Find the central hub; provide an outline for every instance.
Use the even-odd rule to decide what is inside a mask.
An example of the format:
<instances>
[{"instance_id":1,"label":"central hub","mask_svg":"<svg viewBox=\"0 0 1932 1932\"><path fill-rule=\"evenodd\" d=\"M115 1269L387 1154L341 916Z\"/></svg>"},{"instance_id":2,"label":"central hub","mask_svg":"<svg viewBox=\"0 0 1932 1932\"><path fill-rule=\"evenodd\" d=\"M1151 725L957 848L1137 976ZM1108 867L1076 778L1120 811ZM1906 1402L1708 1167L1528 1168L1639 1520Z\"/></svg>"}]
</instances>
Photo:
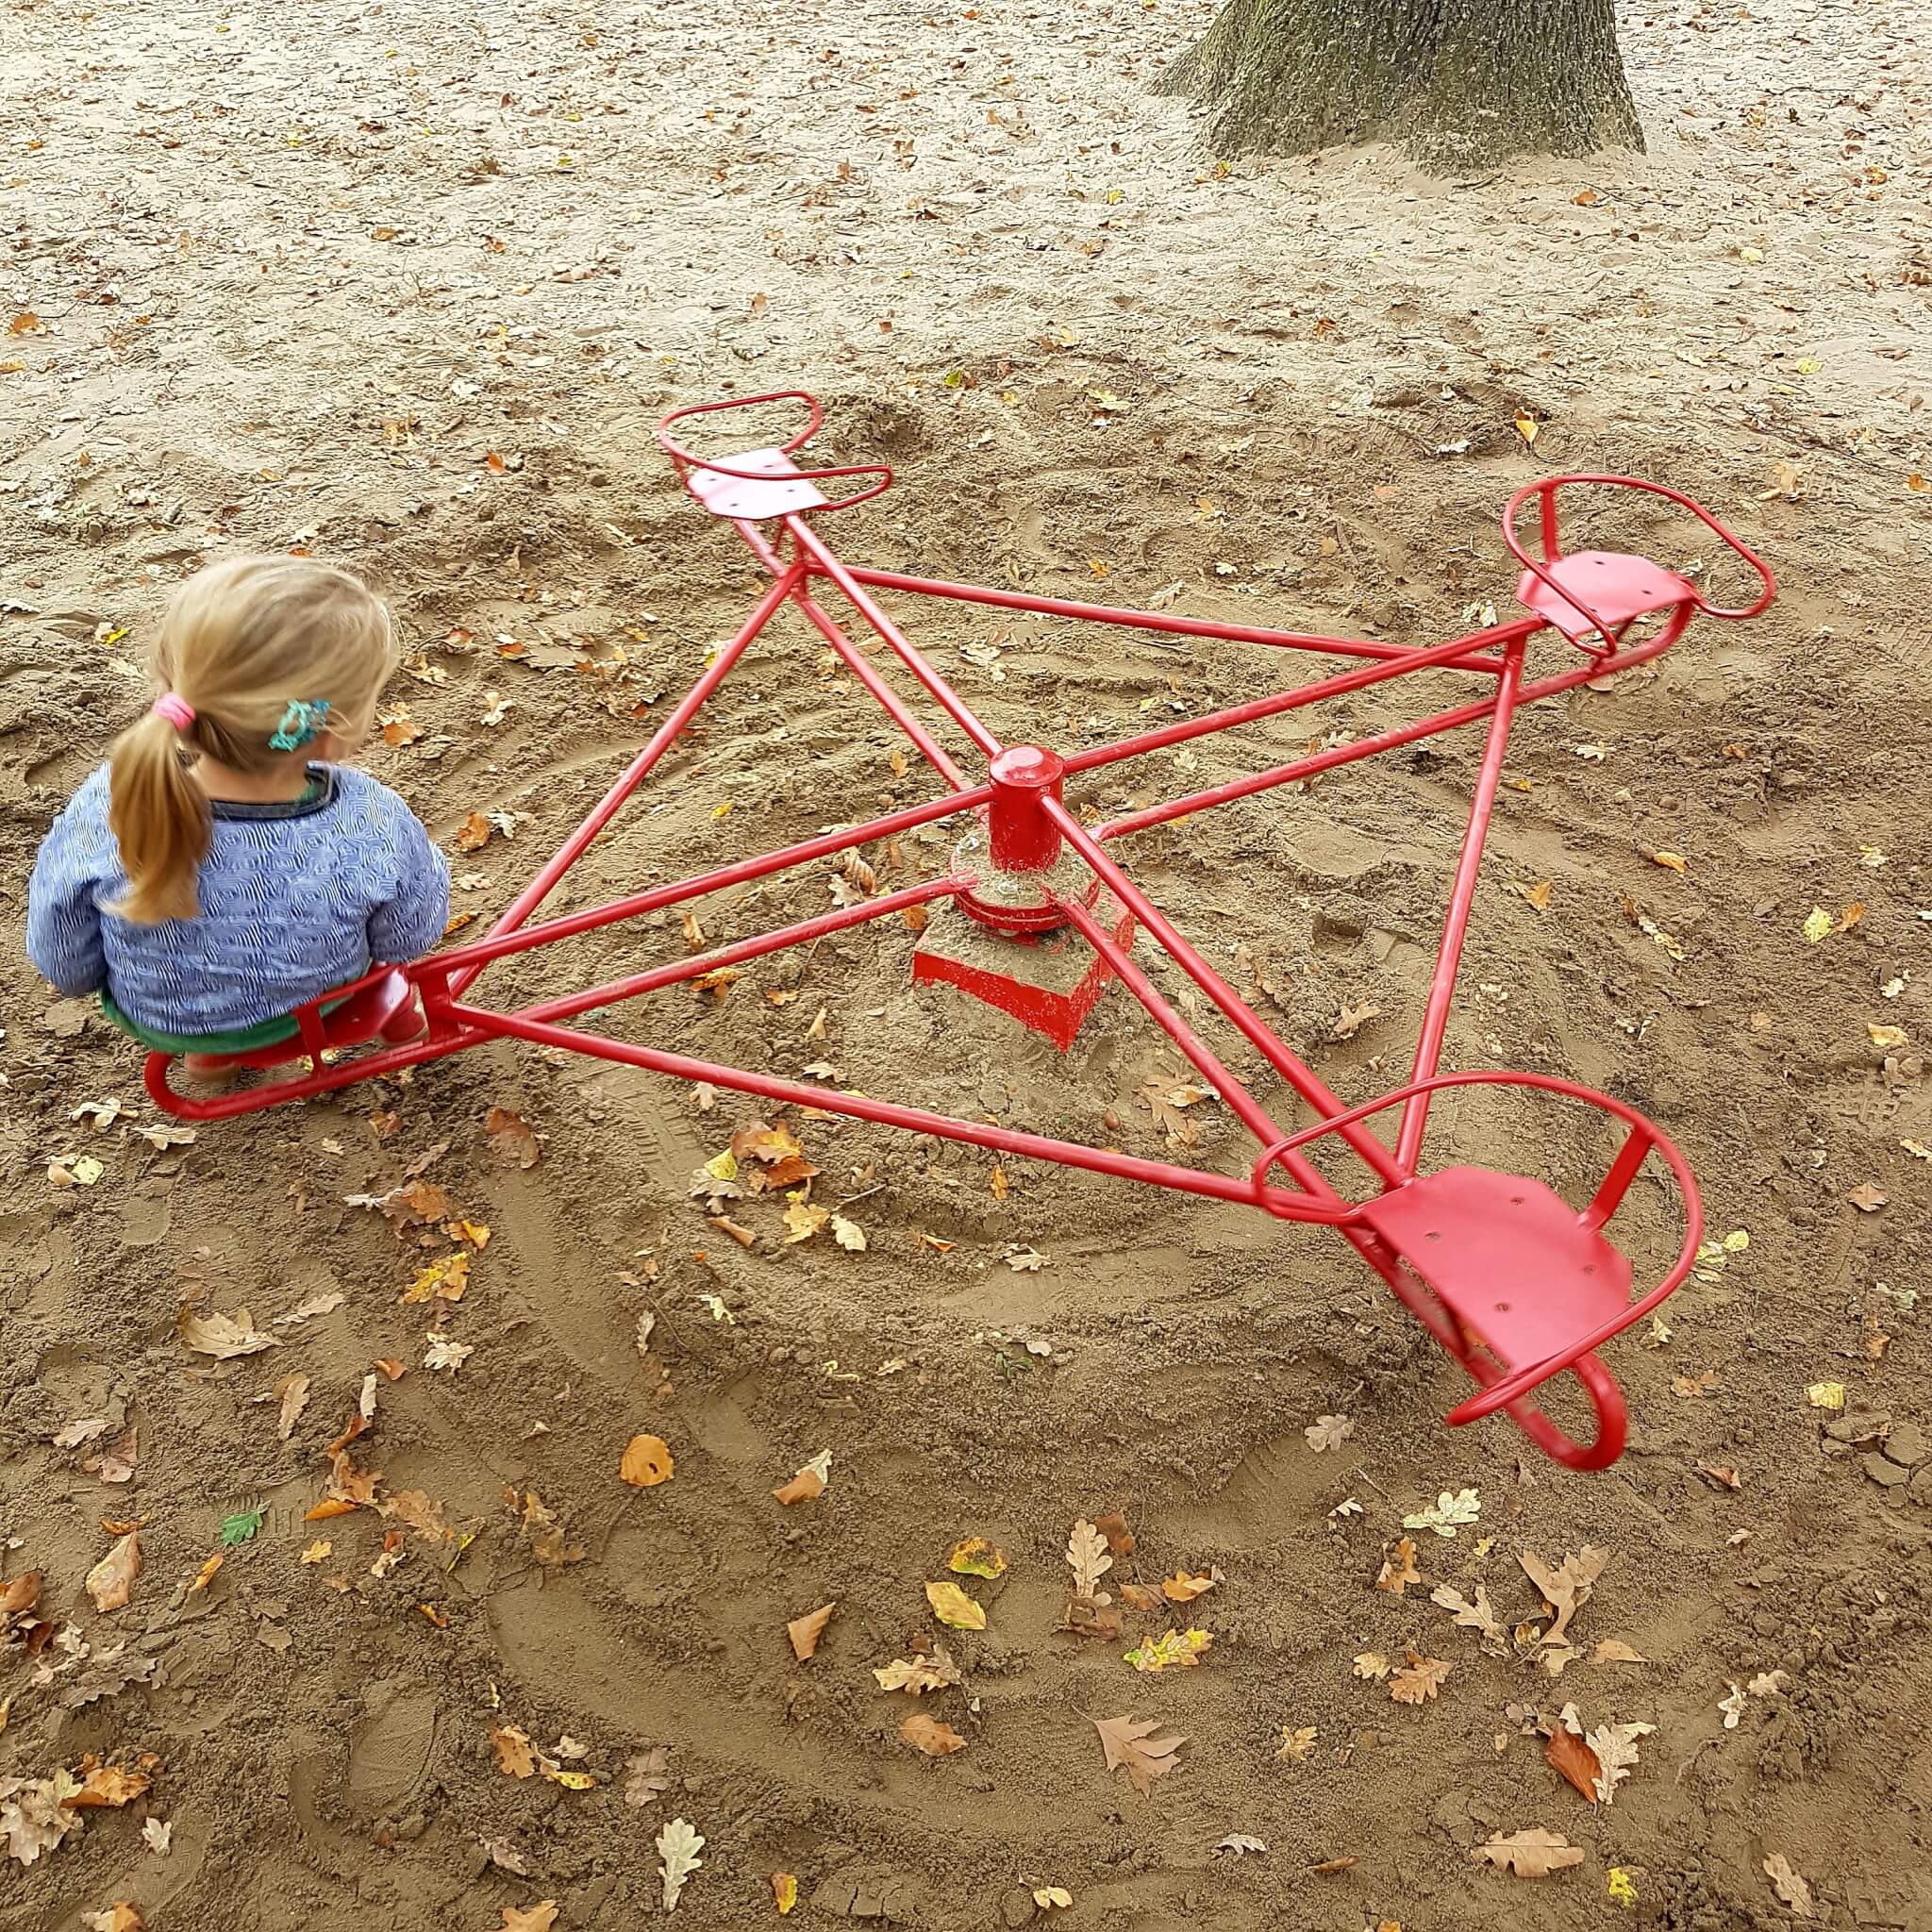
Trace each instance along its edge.
<instances>
[{"instance_id":1,"label":"central hub","mask_svg":"<svg viewBox=\"0 0 1932 1932\"><path fill-rule=\"evenodd\" d=\"M1054 892L1053 875L1062 858L1062 834L1045 804L1060 798L1065 767L1058 754L1035 745L1014 745L996 753L988 769L994 793L981 818L955 850L955 867L976 874L976 886L958 898L960 908L978 923L1000 932L1035 934L1054 930L1068 923Z\"/></svg>"}]
</instances>

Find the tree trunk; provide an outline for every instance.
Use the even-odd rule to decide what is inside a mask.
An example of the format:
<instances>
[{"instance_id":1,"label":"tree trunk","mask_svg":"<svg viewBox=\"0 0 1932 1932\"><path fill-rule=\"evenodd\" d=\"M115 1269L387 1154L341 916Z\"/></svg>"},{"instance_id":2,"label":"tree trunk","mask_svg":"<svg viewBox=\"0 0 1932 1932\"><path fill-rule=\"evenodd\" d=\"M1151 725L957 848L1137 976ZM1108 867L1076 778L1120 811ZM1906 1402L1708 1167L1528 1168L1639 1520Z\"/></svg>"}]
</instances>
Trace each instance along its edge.
<instances>
[{"instance_id":1,"label":"tree trunk","mask_svg":"<svg viewBox=\"0 0 1932 1932\"><path fill-rule=\"evenodd\" d=\"M1191 97L1211 109L1210 143L1217 153L1296 153L1380 140L1405 141L1427 162L1453 169L1527 152L1576 156L1611 146L1644 147L1617 42L1614 0L1229 0L1208 32L1160 82L1160 92Z\"/></svg>"}]
</instances>

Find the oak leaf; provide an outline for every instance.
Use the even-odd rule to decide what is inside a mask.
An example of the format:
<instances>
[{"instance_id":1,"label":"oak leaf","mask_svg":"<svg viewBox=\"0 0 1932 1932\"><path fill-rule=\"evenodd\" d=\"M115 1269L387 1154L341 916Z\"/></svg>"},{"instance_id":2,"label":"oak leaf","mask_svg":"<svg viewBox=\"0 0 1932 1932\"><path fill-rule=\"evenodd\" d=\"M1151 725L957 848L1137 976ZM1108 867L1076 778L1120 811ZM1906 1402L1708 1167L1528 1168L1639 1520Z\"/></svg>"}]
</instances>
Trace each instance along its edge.
<instances>
[{"instance_id":1,"label":"oak leaf","mask_svg":"<svg viewBox=\"0 0 1932 1932\"><path fill-rule=\"evenodd\" d=\"M1160 1720L1140 1721L1127 1714L1108 1719L1091 1718L1103 1744L1108 1771L1124 1770L1137 1790L1143 1796L1150 1795L1152 1780L1172 1771L1177 1751L1188 1741L1181 1734L1163 1734Z\"/></svg>"},{"instance_id":2,"label":"oak leaf","mask_svg":"<svg viewBox=\"0 0 1932 1932\"><path fill-rule=\"evenodd\" d=\"M1556 1871L1581 1865L1585 1855L1581 1849L1570 1846L1561 1836L1541 1827L1532 1827L1506 1835L1497 1833L1469 1855L1474 1861L1487 1861L1522 1878L1545 1878Z\"/></svg>"},{"instance_id":3,"label":"oak leaf","mask_svg":"<svg viewBox=\"0 0 1932 1932\"><path fill-rule=\"evenodd\" d=\"M499 1107L491 1107L483 1124L498 1158L505 1165L525 1170L534 1167L541 1158L541 1148L534 1131L517 1113Z\"/></svg>"},{"instance_id":4,"label":"oak leaf","mask_svg":"<svg viewBox=\"0 0 1932 1932\"><path fill-rule=\"evenodd\" d=\"M683 1888L691 1874L701 1867L703 1860L697 1856L707 1841L685 1819L678 1817L670 1821L658 1835L654 1844L662 1861L660 1868L665 1910L675 1909Z\"/></svg>"},{"instance_id":5,"label":"oak leaf","mask_svg":"<svg viewBox=\"0 0 1932 1932\"><path fill-rule=\"evenodd\" d=\"M527 1779L536 1772L536 1753L527 1733L519 1726L506 1725L493 1729L489 1736L496 1754L499 1772L519 1779Z\"/></svg>"},{"instance_id":6,"label":"oak leaf","mask_svg":"<svg viewBox=\"0 0 1932 1932\"><path fill-rule=\"evenodd\" d=\"M1413 1540L1405 1536L1396 1542L1392 1557L1387 1555L1373 1588L1401 1596L1409 1585L1421 1583L1421 1574L1415 1564L1416 1548Z\"/></svg>"},{"instance_id":7,"label":"oak leaf","mask_svg":"<svg viewBox=\"0 0 1932 1932\"><path fill-rule=\"evenodd\" d=\"M1112 1566L1112 1557L1108 1554L1107 1539L1095 1524L1083 1519L1073 1524L1065 1557L1074 1574L1075 1594L1092 1600L1096 1595L1101 1578Z\"/></svg>"},{"instance_id":8,"label":"oak leaf","mask_svg":"<svg viewBox=\"0 0 1932 1932\"><path fill-rule=\"evenodd\" d=\"M145 1932L145 1922L138 1908L129 1901L117 1901L102 1910L82 1915L82 1924L92 1932Z\"/></svg>"},{"instance_id":9,"label":"oak leaf","mask_svg":"<svg viewBox=\"0 0 1932 1932\"><path fill-rule=\"evenodd\" d=\"M129 1772L117 1765L102 1764L90 1754L82 1758L78 1769L79 1788L62 1800L68 1807L77 1808L120 1808L148 1790L152 1781L147 1773Z\"/></svg>"},{"instance_id":10,"label":"oak leaf","mask_svg":"<svg viewBox=\"0 0 1932 1932\"><path fill-rule=\"evenodd\" d=\"M781 1504L790 1507L814 1499L824 1492L829 1481L832 1454L827 1449L801 1467L789 1481L774 1490L772 1493Z\"/></svg>"},{"instance_id":11,"label":"oak leaf","mask_svg":"<svg viewBox=\"0 0 1932 1932\"><path fill-rule=\"evenodd\" d=\"M873 1674L882 1689L889 1691L904 1690L916 1697L925 1691L961 1684L963 1678L958 1665L941 1643L935 1642L930 1654L894 1661L887 1666L874 1668Z\"/></svg>"},{"instance_id":12,"label":"oak leaf","mask_svg":"<svg viewBox=\"0 0 1932 1932\"><path fill-rule=\"evenodd\" d=\"M1544 1596L1555 1617L1541 1640L1545 1646L1562 1642L1573 1616L1589 1598L1592 1587L1609 1559L1609 1552L1585 1544L1578 1554L1566 1554L1560 1566L1554 1569L1528 1551L1518 1555L1522 1568Z\"/></svg>"},{"instance_id":13,"label":"oak leaf","mask_svg":"<svg viewBox=\"0 0 1932 1932\"><path fill-rule=\"evenodd\" d=\"M1440 1585L1431 1594L1431 1600L1451 1612L1457 1625L1476 1630L1482 1638L1484 1646L1497 1655L1507 1655L1508 1633L1490 1600L1484 1586L1479 1582L1475 1585L1474 1601L1466 1599L1449 1584Z\"/></svg>"},{"instance_id":14,"label":"oak leaf","mask_svg":"<svg viewBox=\"0 0 1932 1932\"><path fill-rule=\"evenodd\" d=\"M1305 1427L1304 1434L1313 1451L1318 1454L1337 1448L1352 1434L1355 1426L1352 1419L1344 1415L1324 1415L1317 1416L1314 1423Z\"/></svg>"},{"instance_id":15,"label":"oak leaf","mask_svg":"<svg viewBox=\"0 0 1932 1932\"><path fill-rule=\"evenodd\" d=\"M652 1746L628 1759L627 1768L629 1774L625 1787L625 1802L630 1807L641 1808L654 1804L670 1784L668 1773L669 1748L664 1746Z\"/></svg>"},{"instance_id":16,"label":"oak leaf","mask_svg":"<svg viewBox=\"0 0 1932 1932\"><path fill-rule=\"evenodd\" d=\"M1434 1698L1452 1668L1450 1663L1423 1657L1411 1648L1407 1651L1407 1666L1392 1673L1390 1685L1391 1698L1397 1702L1418 1706Z\"/></svg>"},{"instance_id":17,"label":"oak leaf","mask_svg":"<svg viewBox=\"0 0 1932 1932\"><path fill-rule=\"evenodd\" d=\"M280 1345L279 1339L256 1329L249 1309L242 1307L232 1318L219 1313L203 1315L183 1309L176 1321L177 1335L191 1350L219 1358L231 1358Z\"/></svg>"},{"instance_id":18,"label":"oak leaf","mask_svg":"<svg viewBox=\"0 0 1932 1932\"><path fill-rule=\"evenodd\" d=\"M1214 1588L1222 1579L1219 1571L1203 1574L1191 1574L1178 1569L1174 1576L1165 1580L1160 1586L1163 1595L1174 1603L1184 1604L1191 1601Z\"/></svg>"},{"instance_id":19,"label":"oak leaf","mask_svg":"<svg viewBox=\"0 0 1932 1932\"><path fill-rule=\"evenodd\" d=\"M503 1919L499 1932L552 1932L559 1908L554 1900L543 1900L529 1907L520 1908L507 1905L502 1907Z\"/></svg>"},{"instance_id":20,"label":"oak leaf","mask_svg":"<svg viewBox=\"0 0 1932 1932\"><path fill-rule=\"evenodd\" d=\"M1781 1900L1800 1918L1809 1920L1815 1916L1810 1886L1792 1867L1785 1854L1774 1854L1763 1858L1762 1867Z\"/></svg>"}]
</instances>

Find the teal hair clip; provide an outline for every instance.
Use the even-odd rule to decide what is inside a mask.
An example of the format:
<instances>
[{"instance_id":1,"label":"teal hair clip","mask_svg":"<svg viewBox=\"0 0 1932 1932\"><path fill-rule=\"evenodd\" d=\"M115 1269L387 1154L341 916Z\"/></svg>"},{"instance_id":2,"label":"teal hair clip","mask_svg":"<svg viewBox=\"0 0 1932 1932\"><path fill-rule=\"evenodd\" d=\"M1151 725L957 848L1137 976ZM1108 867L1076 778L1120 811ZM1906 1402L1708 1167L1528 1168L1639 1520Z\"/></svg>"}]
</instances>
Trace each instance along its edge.
<instances>
[{"instance_id":1,"label":"teal hair clip","mask_svg":"<svg viewBox=\"0 0 1932 1932\"><path fill-rule=\"evenodd\" d=\"M291 700L287 707L276 730L269 740L270 748L280 751L291 751L304 747L321 736L326 728L331 704L329 700L308 701Z\"/></svg>"}]
</instances>

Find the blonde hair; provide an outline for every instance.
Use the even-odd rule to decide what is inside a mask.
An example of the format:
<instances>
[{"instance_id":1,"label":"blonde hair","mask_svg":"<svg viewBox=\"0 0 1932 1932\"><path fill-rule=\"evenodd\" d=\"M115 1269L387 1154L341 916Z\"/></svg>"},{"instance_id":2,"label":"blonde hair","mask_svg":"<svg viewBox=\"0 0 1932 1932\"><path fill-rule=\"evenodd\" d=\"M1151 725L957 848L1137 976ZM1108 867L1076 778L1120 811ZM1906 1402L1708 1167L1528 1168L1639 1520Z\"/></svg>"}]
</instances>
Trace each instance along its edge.
<instances>
[{"instance_id":1,"label":"blonde hair","mask_svg":"<svg viewBox=\"0 0 1932 1932\"><path fill-rule=\"evenodd\" d=\"M242 556L209 564L180 586L167 608L154 665L163 690L192 709L192 719L174 707L152 710L119 736L111 752L109 821L130 888L114 913L143 925L197 916L196 878L212 836L209 801L190 770L201 754L243 773L267 772L325 730L351 750L368 735L380 689L395 666L395 650L388 610L367 587L345 570L289 556Z\"/></svg>"}]
</instances>

